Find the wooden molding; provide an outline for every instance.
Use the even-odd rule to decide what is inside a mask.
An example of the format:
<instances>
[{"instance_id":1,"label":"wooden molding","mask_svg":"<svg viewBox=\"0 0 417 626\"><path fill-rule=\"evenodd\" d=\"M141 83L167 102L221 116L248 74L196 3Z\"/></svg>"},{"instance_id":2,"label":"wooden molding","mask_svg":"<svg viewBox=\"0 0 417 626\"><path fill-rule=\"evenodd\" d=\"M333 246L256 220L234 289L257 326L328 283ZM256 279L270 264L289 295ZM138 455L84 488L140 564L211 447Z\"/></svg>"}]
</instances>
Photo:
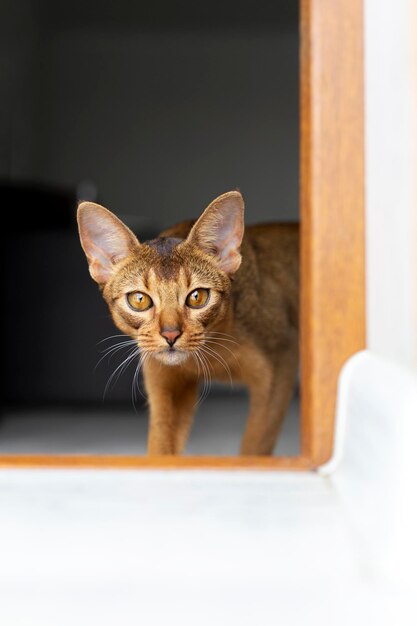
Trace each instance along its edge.
<instances>
[{"instance_id":1,"label":"wooden molding","mask_svg":"<svg viewBox=\"0 0 417 626\"><path fill-rule=\"evenodd\" d=\"M301 0L301 278L302 447L302 454L317 466L327 461L332 455L337 381L342 366L348 357L365 346L364 215L364 109L363 84L363 0Z\"/></svg>"},{"instance_id":2,"label":"wooden molding","mask_svg":"<svg viewBox=\"0 0 417 626\"><path fill-rule=\"evenodd\" d=\"M173 469L252 470L279 470L296 471L313 469L308 460L301 457L238 457L192 456L187 457L169 456L152 457L144 456L92 455L4 455L0 457L0 468L9 468L13 467L26 468L47 468L134 469Z\"/></svg>"}]
</instances>

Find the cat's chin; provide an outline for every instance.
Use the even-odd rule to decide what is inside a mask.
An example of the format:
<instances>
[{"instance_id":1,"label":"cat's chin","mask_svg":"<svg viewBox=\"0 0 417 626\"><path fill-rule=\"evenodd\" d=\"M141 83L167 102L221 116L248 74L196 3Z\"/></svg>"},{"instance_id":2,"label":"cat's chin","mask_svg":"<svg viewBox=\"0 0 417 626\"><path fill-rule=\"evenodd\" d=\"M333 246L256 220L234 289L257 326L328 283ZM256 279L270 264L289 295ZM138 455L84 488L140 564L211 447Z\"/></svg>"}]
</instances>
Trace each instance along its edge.
<instances>
[{"instance_id":1,"label":"cat's chin","mask_svg":"<svg viewBox=\"0 0 417 626\"><path fill-rule=\"evenodd\" d=\"M154 357L162 362L167 365L178 365L185 362L189 358L189 354L183 351L175 350L168 350L164 351L158 352L154 354Z\"/></svg>"}]
</instances>

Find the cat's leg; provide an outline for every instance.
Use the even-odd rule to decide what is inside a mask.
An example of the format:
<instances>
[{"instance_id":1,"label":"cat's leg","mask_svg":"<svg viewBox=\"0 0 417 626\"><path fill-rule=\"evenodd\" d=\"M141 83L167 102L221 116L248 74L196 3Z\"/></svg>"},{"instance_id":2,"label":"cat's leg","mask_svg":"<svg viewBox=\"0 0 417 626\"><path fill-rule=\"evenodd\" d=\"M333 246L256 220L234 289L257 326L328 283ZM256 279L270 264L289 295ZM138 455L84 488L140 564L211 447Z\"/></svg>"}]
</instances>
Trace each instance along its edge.
<instances>
[{"instance_id":1,"label":"cat's leg","mask_svg":"<svg viewBox=\"0 0 417 626\"><path fill-rule=\"evenodd\" d=\"M281 354L277 363L273 366L265 367L261 377L257 371L248 382L250 394L250 409L240 449L241 455L272 455L285 415L294 392L298 363L298 349L295 344L292 348Z\"/></svg>"},{"instance_id":2,"label":"cat's leg","mask_svg":"<svg viewBox=\"0 0 417 626\"><path fill-rule=\"evenodd\" d=\"M150 412L149 419L148 444L148 455L176 455L182 452L186 444L193 419L194 410L197 399L197 383L193 378L181 371L179 367L167 366L149 359L144 368L144 379L147 392Z\"/></svg>"}]
</instances>

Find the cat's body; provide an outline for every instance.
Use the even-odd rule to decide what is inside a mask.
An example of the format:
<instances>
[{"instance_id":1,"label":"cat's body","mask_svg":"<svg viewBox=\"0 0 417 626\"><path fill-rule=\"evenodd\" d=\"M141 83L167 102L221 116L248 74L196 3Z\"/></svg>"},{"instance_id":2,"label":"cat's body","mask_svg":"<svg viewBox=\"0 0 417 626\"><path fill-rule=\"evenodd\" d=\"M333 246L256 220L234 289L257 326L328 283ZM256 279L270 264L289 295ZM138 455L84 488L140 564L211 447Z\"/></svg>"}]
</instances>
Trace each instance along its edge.
<instances>
[{"instance_id":1,"label":"cat's body","mask_svg":"<svg viewBox=\"0 0 417 626\"><path fill-rule=\"evenodd\" d=\"M90 265L90 273L101 286L116 325L124 332L135 338L146 355L143 365L144 380L150 407L150 422L148 448L150 454L180 454L185 447L197 402L199 384L207 377L228 383L232 380L247 386L250 393L250 411L240 453L250 455L271 454L293 391L298 363L298 226L294 224L276 224L249 226L243 237L243 202L238 192L229 192L214 201L196 223L184 222L165 231L156 240L139 244L131 232L106 210L90 203L80 205L80 234ZM142 309L131 312L130 300Z\"/></svg>"}]
</instances>

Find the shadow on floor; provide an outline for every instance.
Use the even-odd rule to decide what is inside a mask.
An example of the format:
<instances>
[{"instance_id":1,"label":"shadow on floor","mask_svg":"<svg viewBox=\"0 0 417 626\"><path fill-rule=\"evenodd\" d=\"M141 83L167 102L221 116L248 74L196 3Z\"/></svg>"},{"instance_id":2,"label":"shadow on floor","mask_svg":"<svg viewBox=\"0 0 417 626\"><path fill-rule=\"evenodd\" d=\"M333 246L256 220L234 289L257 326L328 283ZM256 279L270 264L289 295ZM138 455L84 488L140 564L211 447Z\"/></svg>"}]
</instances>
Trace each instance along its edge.
<instances>
[{"instance_id":1,"label":"shadow on floor","mask_svg":"<svg viewBox=\"0 0 417 626\"><path fill-rule=\"evenodd\" d=\"M146 451L147 421L146 409L142 408L135 413L133 409L97 410L74 408L64 408L54 409L44 408L5 411L0 429L0 454L97 454L144 455ZM237 455L248 409L248 399L246 394L240 392L233 394L213 394L207 398L198 410L186 452L187 455L216 455L220 456ZM277 455L287 455L291 456L299 454L299 400L295 397L286 417L282 432L274 452Z\"/></svg>"}]
</instances>

